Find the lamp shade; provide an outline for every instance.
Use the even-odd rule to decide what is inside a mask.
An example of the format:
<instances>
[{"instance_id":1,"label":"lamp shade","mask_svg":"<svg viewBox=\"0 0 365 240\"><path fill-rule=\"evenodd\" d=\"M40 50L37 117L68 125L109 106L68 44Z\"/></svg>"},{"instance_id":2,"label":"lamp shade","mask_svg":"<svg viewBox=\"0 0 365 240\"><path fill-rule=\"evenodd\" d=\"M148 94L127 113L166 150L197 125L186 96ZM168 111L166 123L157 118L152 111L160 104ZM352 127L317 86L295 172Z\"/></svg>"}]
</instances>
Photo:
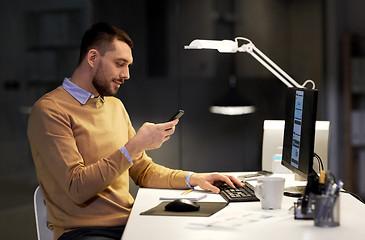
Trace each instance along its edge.
<instances>
[{"instance_id":1,"label":"lamp shade","mask_svg":"<svg viewBox=\"0 0 365 240\"><path fill-rule=\"evenodd\" d=\"M202 40L198 39L193 41L192 41L189 46L185 46L185 49L215 49L222 53L233 53L237 52L238 48L238 44L236 41L226 40L217 41L219 40Z\"/></svg>"}]
</instances>

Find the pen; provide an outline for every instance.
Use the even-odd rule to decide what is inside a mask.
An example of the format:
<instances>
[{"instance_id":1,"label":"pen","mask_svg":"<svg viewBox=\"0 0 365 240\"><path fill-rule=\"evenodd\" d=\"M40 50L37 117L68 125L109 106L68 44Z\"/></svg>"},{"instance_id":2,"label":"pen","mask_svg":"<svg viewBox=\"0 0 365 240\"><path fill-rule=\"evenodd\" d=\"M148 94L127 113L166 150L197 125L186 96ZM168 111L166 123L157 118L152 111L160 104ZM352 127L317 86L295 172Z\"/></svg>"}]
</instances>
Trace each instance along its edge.
<instances>
[{"instance_id":1,"label":"pen","mask_svg":"<svg viewBox=\"0 0 365 240\"><path fill-rule=\"evenodd\" d=\"M195 189L190 189L188 190L183 192L181 195L185 195L193 191Z\"/></svg>"},{"instance_id":2,"label":"pen","mask_svg":"<svg viewBox=\"0 0 365 240\"><path fill-rule=\"evenodd\" d=\"M321 169L320 174L318 188L318 194L324 194L325 192L325 172L326 171L322 170Z\"/></svg>"},{"instance_id":3,"label":"pen","mask_svg":"<svg viewBox=\"0 0 365 240\"><path fill-rule=\"evenodd\" d=\"M335 191L335 194L338 195L339 191L340 191L344 184L342 181L343 180L339 180L337 184L337 187Z\"/></svg>"},{"instance_id":4,"label":"pen","mask_svg":"<svg viewBox=\"0 0 365 240\"><path fill-rule=\"evenodd\" d=\"M338 185L334 183L333 182L330 194L332 197L334 195L338 187Z\"/></svg>"},{"instance_id":5,"label":"pen","mask_svg":"<svg viewBox=\"0 0 365 240\"><path fill-rule=\"evenodd\" d=\"M328 195L326 196L330 195L332 187L332 186L334 183L335 182L331 179L326 185L325 191L325 195Z\"/></svg>"}]
</instances>

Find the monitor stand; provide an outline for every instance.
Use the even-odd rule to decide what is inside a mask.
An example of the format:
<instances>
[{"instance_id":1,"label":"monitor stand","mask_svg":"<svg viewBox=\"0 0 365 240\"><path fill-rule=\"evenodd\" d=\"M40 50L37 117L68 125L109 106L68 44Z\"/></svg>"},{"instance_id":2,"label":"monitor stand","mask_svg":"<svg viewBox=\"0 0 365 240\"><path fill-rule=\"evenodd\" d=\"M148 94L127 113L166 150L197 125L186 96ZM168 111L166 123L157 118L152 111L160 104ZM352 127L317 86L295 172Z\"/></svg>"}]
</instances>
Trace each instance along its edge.
<instances>
[{"instance_id":1,"label":"monitor stand","mask_svg":"<svg viewBox=\"0 0 365 240\"><path fill-rule=\"evenodd\" d=\"M292 186L290 187L286 187L284 190L284 195L290 197L301 197L304 193L306 186Z\"/></svg>"},{"instance_id":2,"label":"monitor stand","mask_svg":"<svg viewBox=\"0 0 365 240\"><path fill-rule=\"evenodd\" d=\"M293 186L287 187L284 189L284 194L285 196L294 197L302 197L305 191L305 190L307 183L307 179L295 173L294 172L294 177L295 181L299 181L303 183L297 186Z\"/></svg>"}]
</instances>

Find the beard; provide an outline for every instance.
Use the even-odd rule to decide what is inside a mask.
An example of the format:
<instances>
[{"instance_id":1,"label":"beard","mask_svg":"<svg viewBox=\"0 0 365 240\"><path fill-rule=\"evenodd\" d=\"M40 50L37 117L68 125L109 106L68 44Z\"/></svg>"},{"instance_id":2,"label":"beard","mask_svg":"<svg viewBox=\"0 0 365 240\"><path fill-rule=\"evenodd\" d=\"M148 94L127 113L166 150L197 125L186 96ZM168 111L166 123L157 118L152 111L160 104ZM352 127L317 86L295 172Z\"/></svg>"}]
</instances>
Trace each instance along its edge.
<instances>
[{"instance_id":1,"label":"beard","mask_svg":"<svg viewBox=\"0 0 365 240\"><path fill-rule=\"evenodd\" d=\"M99 66L96 72L95 76L92 81L93 86L94 86L98 93L102 96L115 96L119 88L116 87L111 84L112 83L114 79L112 79L108 80L104 75L102 69L102 65L99 65Z\"/></svg>"}]
</instances>

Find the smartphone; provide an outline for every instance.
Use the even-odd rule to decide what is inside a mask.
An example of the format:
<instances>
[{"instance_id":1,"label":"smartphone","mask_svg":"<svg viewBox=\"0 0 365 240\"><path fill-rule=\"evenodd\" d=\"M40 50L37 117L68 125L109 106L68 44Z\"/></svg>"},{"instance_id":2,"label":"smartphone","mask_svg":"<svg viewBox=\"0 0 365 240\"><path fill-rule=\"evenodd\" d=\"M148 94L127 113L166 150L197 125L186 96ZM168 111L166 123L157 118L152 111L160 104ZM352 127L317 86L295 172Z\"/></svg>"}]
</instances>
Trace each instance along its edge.
<instances>
[{"instance_id":1,"label":"smartphone","mask_svg":"<svg viewBox=\"0 0 365 240\"><path fill-rule=\"evenodd\" d=\"M173 115L167 122L174 121L172 120L178 119L184 114L184 110L181 109Z\"/></svg>"}]
</instances>

